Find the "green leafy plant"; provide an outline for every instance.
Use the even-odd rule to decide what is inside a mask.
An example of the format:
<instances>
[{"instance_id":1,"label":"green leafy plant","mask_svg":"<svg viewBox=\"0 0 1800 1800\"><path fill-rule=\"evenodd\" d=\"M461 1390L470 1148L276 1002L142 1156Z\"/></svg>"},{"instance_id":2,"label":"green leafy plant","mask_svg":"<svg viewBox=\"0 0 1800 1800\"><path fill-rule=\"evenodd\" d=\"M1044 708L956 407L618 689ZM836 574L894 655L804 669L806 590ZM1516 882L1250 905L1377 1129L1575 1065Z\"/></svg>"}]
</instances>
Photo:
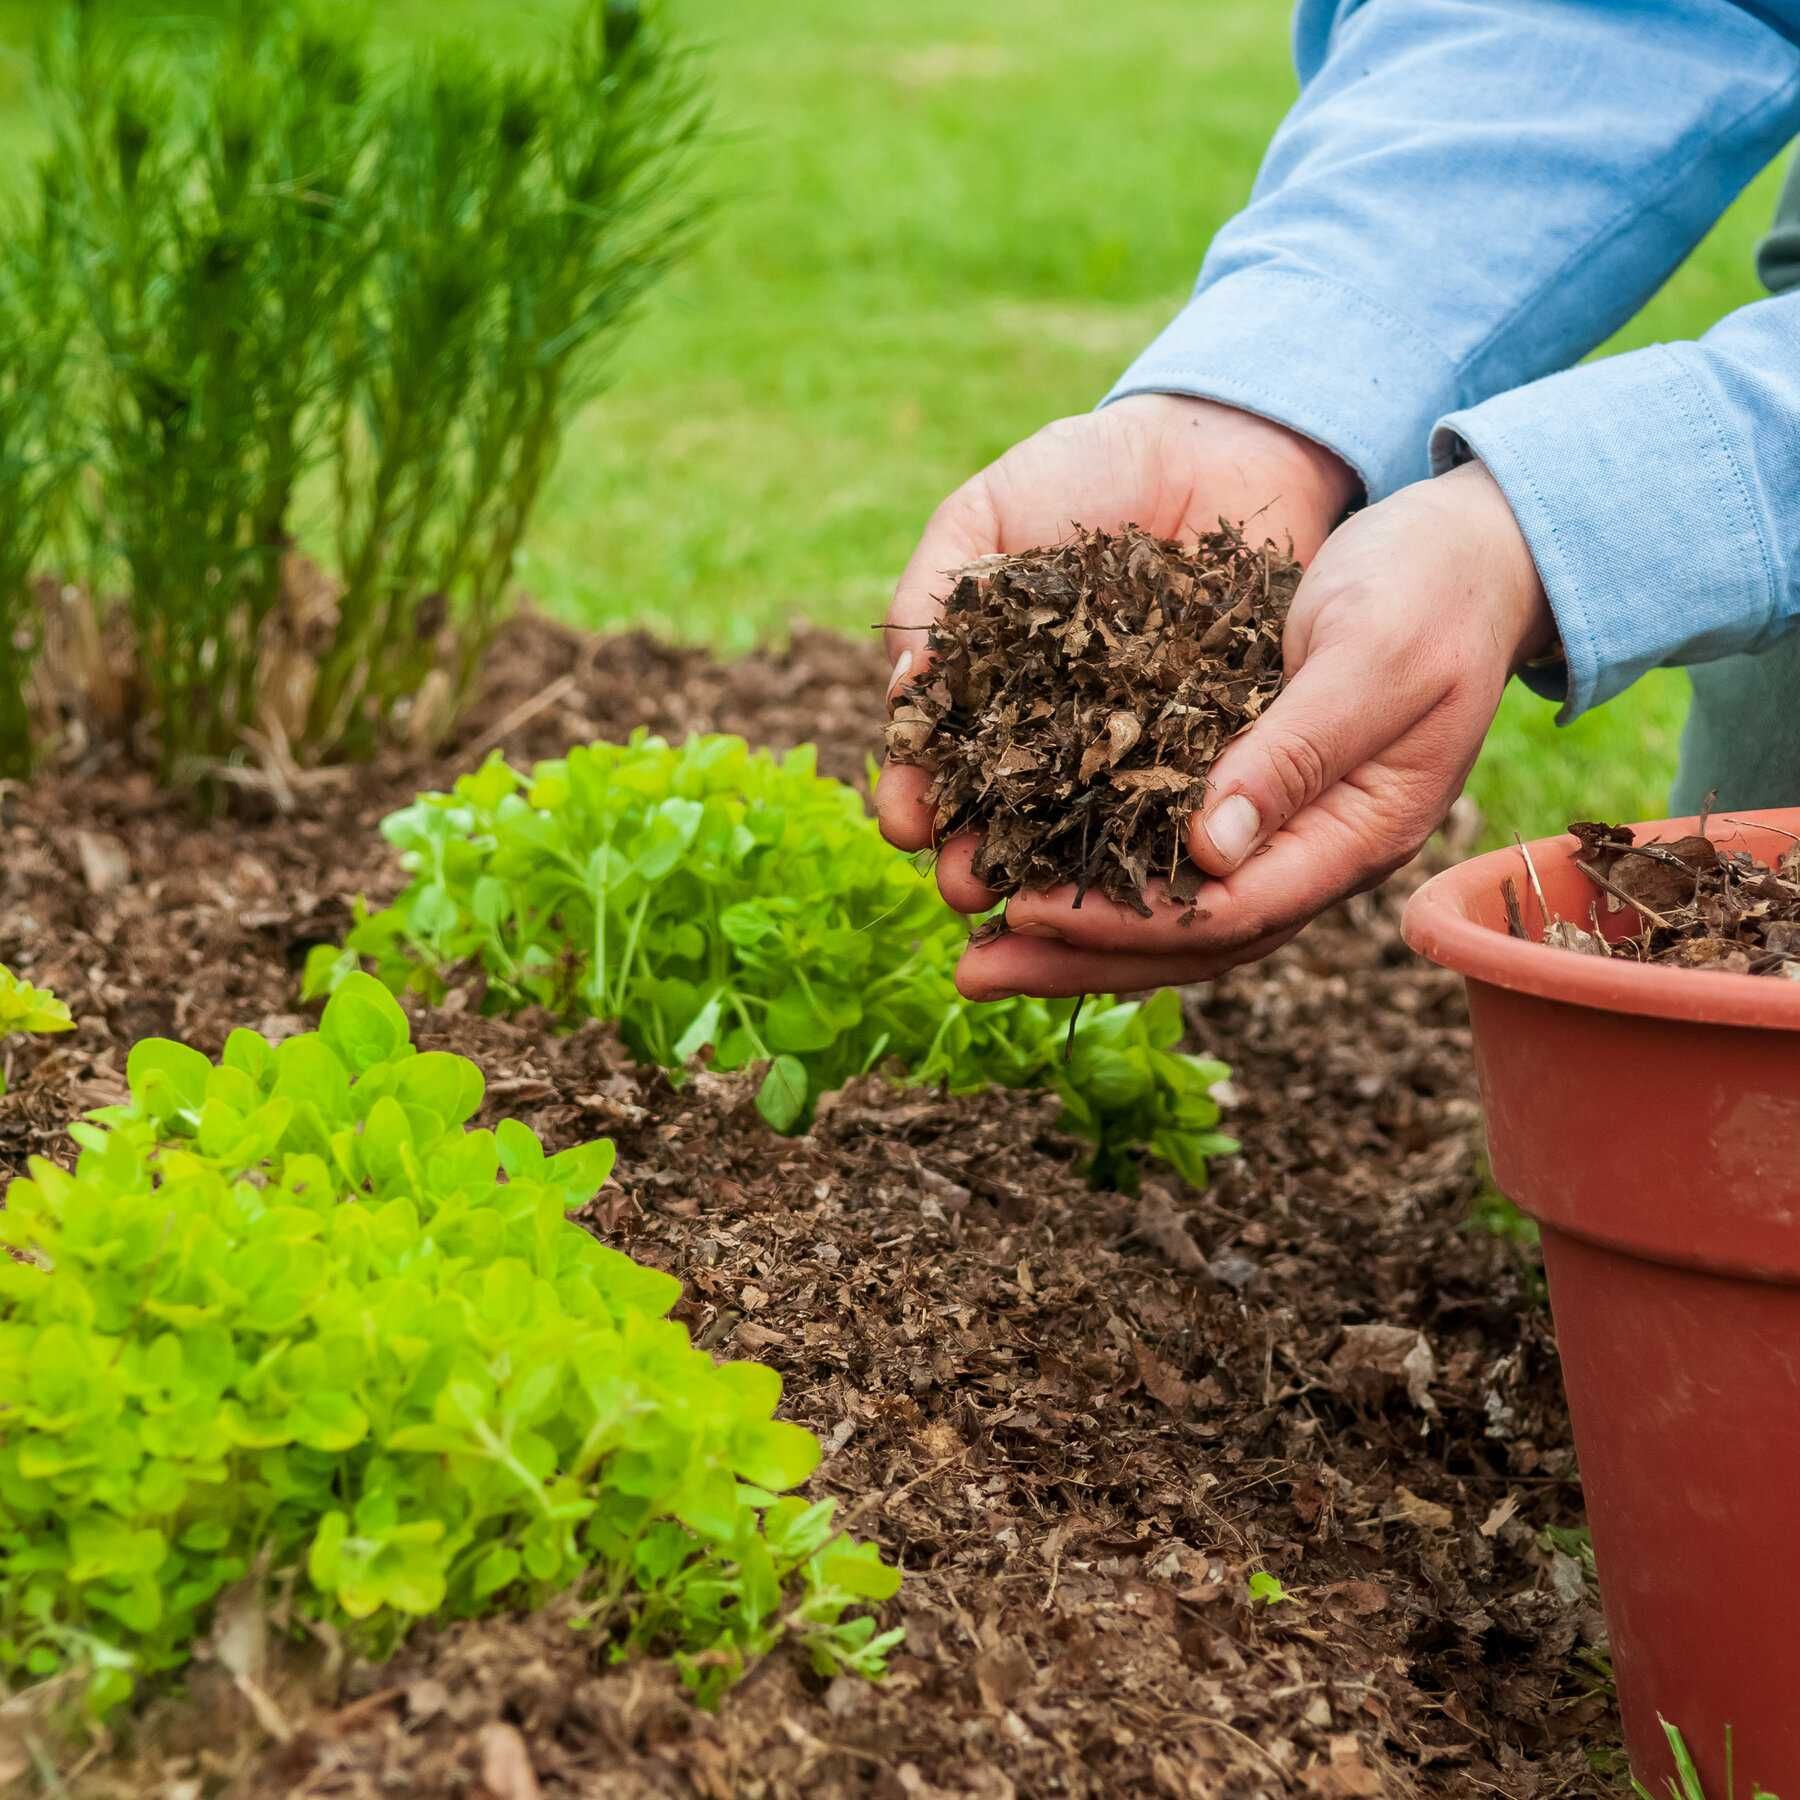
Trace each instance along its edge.
<instances>
[{"instance_id":1,"label":"green leafy plant","mask_svg":"<svg viewBox=\"0 0 1800 1800\"><path fill-rule=\"evenodd\" d=\"M257 733L313 756L368 747L400 712L443 714L469 683L503 610L517 552L571 414L599 388L622 323L690 235L689 167L702 116L688 62L633 0L587 0L563 54L540 69L508 69L487 47L442 50L390 78L327 11L240 4L214 33L109 25L93 5L68 5L43 72L53 139L44 170L41 240L55 247L77 318L67 392L34 351L0 388L0 453L0 502L13 497L4 458L15 440L24 456L51 405L80 420L93 440L94 477L84 536L96 592L123 585L140 709L169 778L215 767ZM302 528L336 548L336 579L298 593L289 557ZM37 510L0 508L0 585L9 577L7 532L35 555ZM19 388L19 421L7 414L8 384Z\"/></svg>"},{"instance_id":2,"label":"green leafy plant","mask_svg":"<svg viewBox=\"0 0 1800 1800\"><path fill-rule=\"evenodd\" d=\"M13 1682L80 1670L91 1708L116 1706L142 1678L181 1664L221 1592L254 1574L295 1579L297 1604L373 1655L388 1651L420 1615L472 1615L578 1586L582 1617L619 1655L670 1650L701 1697L710 1698L786 1635L800 1639L821 1671L878 1674L896 1637L853 1608L894 1592L898 1572L833 1528L831 1503L777 1496L805 1481L821 1454L811 1433L773 1418L781 1381L756 1363L714 1363L667 1316L678 1282L601 1244L565 1217L604 1181L614 1157L606 1141L549 1154L523 1124L470 1130L484 1081L469 1061L412 1047L404 1014L381 984L362 976L343 983L316 1032L277 1043L234 1031L219 1062L164 1039L138 1043L127 1061L131 1102L71 1127L81 1153L72 1173L37 1159L0 1211L0 1308L0 1670Z\"/></svg>"},{"instance_id":3,"label":"green leafy plant","mask_svg":"<svg viewBox=\"0 0 1800 1800\"><path fill-rule=\"evenodd\" d=\"M1469 1223L1471 1227L1498 1238L1523 1251L1534 1251L1541 1240L1538 1224L1489 1183L1485 1182L1470 1210Z\"/></svg>"},{"instance_id":4,"label":"green leafy plant","mask_svg":"<svg viewBox=\"0 0 1800 1800\"><path fill-rule=\"evenodd\" d=\"M1180 1053L1181 1015L1173 992L1144 1003L1091 999L1071 1024L1075 1004L1024 999L975 1006L956 993L952 972L968 931L926 878L885 844L853 789L818 775L810 749L776 757L728 736L699 737L678 748L640 732L626 745L595 743L522 774L496 755L447 794L427 794L383 824L412 880L391 908L359 915L344 949L316 948L306 970L307 994L327 993L365 958L386 985L439 999L453 970L479 966L491 1012L541 1005L562 1021L615 1019L636 1056L677 1071L706 1050L723 1071L765 1064L757 1105L777 1131L802 1128L821 1094L880 1066L963 1093L994 1085L1053 1088L1063 1099L1066 1124L1096 1144L1098 1179L1128 1181L1134 1149L1147 1149L1202 1184L1208 1156L1236 1147L1216 1131L1223 1065Z\"/></svg>"},{"instance_id":5,"label":"green leafy plant","mask_svg":"<svg viewBox=\"0 0 1800 1800\"><path fill-rule=\"evenodd\" d=\"M1677 1776L1665 1782L1670 1800L1708 1800L1703 1783L1681 1732L1667 1720L1658 1716L1676 1764ZM1733 1761L1733 1733L1728 1725L1725 1736L1726 1791L1721 1800L1736 1800ZM1632 1781L1632 1792L1642 1800L1658 1800L1635 1776ZM1750 1800L1778 1800L1775 1796L1758 1784L1753 1784Z\"/></svg>"},{"instance_id":6,"label":"green leafy plant","mask_svg":"<svg viewBox=\"0 0 1800 1800\"><path fill-rule=\"evenodd\" d=\"M66 1004L48 990L35 987L0 964L0 1040L14 1033L38 1035L66 1032L74 1029L74 1021ZM7 1092L5 1070L0 1067L0 1094Z\"/></svg>"}]
</instances>

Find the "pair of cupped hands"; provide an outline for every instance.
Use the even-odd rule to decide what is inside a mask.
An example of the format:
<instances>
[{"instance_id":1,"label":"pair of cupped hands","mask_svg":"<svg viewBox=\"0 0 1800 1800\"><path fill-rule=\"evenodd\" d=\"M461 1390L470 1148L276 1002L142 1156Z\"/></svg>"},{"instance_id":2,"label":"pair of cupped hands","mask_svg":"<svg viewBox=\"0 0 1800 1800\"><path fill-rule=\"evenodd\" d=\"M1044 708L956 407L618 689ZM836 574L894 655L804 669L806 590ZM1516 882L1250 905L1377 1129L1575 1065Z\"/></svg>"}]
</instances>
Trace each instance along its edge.
<instances>
[{"instance_id":1,"label":"pair of cupped hands","mask_svg":"<svg viewBox=\"0 0 1800 1800\"><path fill-rule=\"evenodd\" d=\"M1131 991L1208 980L1277 949L1332 902L1375 886L1414 856L1459 796L1513 671L1551 646L1555 631L1536 569L1501 490L1478 462L1416 484L1340 522L1359 484L1348 466L1325 448L1275 423L1222 404L1180 396L1142 395L1043 428L958 489L936 510L900 581L888 617L889 699L928 666L927 632L957 569L979 557L1058 541L1072 525L1115 529L1132 522L1159 535L1190 540L1223 517L1292 550L1307 567L1285 626L1283 692L1220 756L1188 832L1190 857L1208 878L1188 923L1179 907L1154 907L1149 919L1090 890L1077 909L1072 888L1009 899L1006 932L970 943L956 974L961 991L976 999ZM934 844L926 769L889 764L878 783L877 810L886 837L907 851ZM973 874L974 839L937 844L937 880L947 902L966 913L987 912L998 900Z\"/></svg>"}]
</instances>

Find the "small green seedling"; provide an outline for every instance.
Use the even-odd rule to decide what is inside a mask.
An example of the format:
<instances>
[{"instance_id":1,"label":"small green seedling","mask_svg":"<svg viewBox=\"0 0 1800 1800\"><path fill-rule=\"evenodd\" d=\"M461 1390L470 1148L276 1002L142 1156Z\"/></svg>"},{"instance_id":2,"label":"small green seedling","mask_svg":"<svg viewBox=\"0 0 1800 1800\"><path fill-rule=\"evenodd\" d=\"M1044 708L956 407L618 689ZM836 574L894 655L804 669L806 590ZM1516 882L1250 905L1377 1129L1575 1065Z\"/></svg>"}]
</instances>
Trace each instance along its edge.
<instances>
[{"instance_id":1,"label":"small green seedling","mask_svg":"<svg viewBox=\"0 0 1800 1800\"><path fill-rule=\"evenodd\" d=\"M1666 1780L1668 1800L1709 1800L1697 1768L1678 1728L1658 1715L1676 1764L1677 1776ZM1728 1724L1725 1731L1726 1792L1719 1800L1736 1800L1735 1785L1733 1731ZM1639 1800L1659 1800L1634 1776L1631 1788ZM1750 1800L1778 1800L1776 1796L1757 1783L1752 1786Z\"/></svg>"},{"instance_id":2,"label":"small green seedling","mask_svg":"<svg viewBox=\"0 0 1800 1800\"><path fill-rule=\"evenodd\" d=\"M1237 1147L1217 1130L1224 1065L1180 1052L1180 998L1168 989L1146 1003L1093 999L1077 1014L1074 1002L1021 999L979 1006L960 997L953 976L969 925L942 902L932 881L886 845L854 789L819 775L811 748L776 757L729 736L705 736L676 747L638 731L627 745L595 743L521 773L496 755L447 794L427 794L383 823L412 880L389 909L359 916L342 952L320 946L307 962L306 995L324 994L365 961L388 987L439 999L453 970L479 967L489 1012L540 1006L570 1026L588 1018L616 1020L634 1055L675 1071L704 1055L717 1070L764 1068L756 1104L774 1130L793 1133L809 1123L819 1096L877 1068L964 1094L990 1086L1052 1088L1063 1101L1065 1126L1096 1145L1095 1179L1128 1184L1140 1148L1165 1159L1196 1186L1205 1183L1208 1157Z\"/></svg>"},{"instance_id":3,"label":"small green seedling","mask_svg":"<svg viewBox=\"0 0 1800 1800\"><path fill-rule=\"evenodd\" d=\"M1541 1240L1538 1224L1489 1182L1485 1182L1472 1207L1469 1219L1470 1226L1524 1250L1534 1250Z\"/></svg>"},{"instance_id":4,"label":"small green seedling","mask_svg":"<svg viewBox=\"0 0 1800 1800\"><path fill-rule=\"evenodd\" d=\"M1580 1564L1584 1575L1590 1582L1597 1580L1597 1562L1590 1529L1583 1527L1565 1527L1552 1525L1544 1528L1538 1535L1538 1545L1542 1550L1567 1556Z\"/></svg>"},{"instance_id":5,"label":"small green seedling","mask_svg":"<svg viewBox=\"0 0 1800 1800\"><path fill-rule=\"evenodd\" d=\"M1267 1571L1259 1570L1251 1574L1248 1581L1248 1596L1252 1604L1274 1605L1293 1602L1293 1597L1275 1575Z\"/></svg>"},{"instance_id":6,"label":"small green seedling","mask_svg":"<svg viewBox=\"0 0 1800 1800\"><path fill-rule=\"evenodd\" d=\"M40 989L16 976L0 964L0 1040L13 1033L43 1035L66 1032L74 1029L74 1021L66 1004L46 989ZM0 1068L0 1095L6 1092L5 1068Z\"/></svg>"}]
</instances>

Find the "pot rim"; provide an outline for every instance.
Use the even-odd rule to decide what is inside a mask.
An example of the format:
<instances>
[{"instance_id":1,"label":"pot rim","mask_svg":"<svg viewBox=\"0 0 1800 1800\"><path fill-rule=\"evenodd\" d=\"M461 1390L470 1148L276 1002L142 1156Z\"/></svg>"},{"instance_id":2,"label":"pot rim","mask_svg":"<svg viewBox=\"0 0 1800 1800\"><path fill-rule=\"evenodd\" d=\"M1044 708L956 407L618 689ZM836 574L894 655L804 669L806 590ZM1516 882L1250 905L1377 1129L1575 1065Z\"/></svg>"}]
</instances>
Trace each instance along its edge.
<instances>
[{"instance_id":1,"label":"pot rim","mask_svg":"<svg viewBox=\"0 0 1800 1800\"><path fill-rule=\"evenodd\" d=\"M1589 956L1515 938L1470 916L1474 901L1496 892L1508 874L1527 892L1521 853L1515 845L1471 859L1427 881L1408 901L1402 917L1402 935L1415 952L1472 980L1577 1006L1689 1023L1800 1032L1800 981L1663 967ZM1710 815L1708 834L1721 843L1755 841L1741 826L1763 827L1778 835L1800 835L1800 807ZM1536 860L1566 862L1578 841L1567 833L1537 840L1527 846ZM1633 824L1639 838L1688 836L1698 828L1698 817Z\"/></svg>"}]
</instances>

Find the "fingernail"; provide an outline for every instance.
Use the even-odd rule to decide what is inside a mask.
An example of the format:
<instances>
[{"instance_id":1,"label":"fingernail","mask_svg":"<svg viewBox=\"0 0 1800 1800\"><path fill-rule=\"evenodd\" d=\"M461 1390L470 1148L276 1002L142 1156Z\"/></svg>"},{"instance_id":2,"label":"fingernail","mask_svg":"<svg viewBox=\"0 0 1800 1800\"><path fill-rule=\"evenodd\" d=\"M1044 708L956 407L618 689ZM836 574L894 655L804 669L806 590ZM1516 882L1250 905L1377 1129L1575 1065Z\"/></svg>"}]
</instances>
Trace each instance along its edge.
<instances>
[{"instance_id":1,"label":"fingernail","mask_svg":"<svg viewBox=\"0 0 1800 1800\"><path fill-rule=\"evenodd\" d=\"M1261 821L1258 809L1248 797L1240 793L1227 797L1205 821L1208 836L1221 859L1234 869L1246 859L1256 844L1261 832Z\"/></svg>"},{"instance_id":2,"label":"fingernail","mask_svg":"<svg viewBox=\"0 0 1800 1800\"><path fill-rule=\"evenodd\" d=\"M1020 924L1008 924L1011 935L1044 941L1061 943L1065 941L1064 933L1059 929L1051 925L1035 922L1028 922Z\"/></svg>"},{"instance_id":3,"label":"fingernail","mask_svg":"<svg viewBox=\"0 0 1800 1800\"><path fill-rule=\"evenodd\" d=\"M890 702L911 671L915 658L913 650L903 650L893 664L887 691L887 697Z\"/></svg>"}]
</instances>

